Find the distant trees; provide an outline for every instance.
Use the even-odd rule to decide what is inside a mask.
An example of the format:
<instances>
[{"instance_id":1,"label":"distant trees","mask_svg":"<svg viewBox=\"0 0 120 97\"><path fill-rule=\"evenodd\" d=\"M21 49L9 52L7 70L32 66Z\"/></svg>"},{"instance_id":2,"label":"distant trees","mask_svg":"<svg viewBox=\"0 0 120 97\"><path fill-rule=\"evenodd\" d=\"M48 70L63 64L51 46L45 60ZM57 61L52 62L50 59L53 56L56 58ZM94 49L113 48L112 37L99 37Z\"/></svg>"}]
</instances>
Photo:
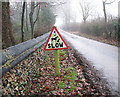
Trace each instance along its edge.
<instances>
[{"instance_id":1,"label":"distant trees","mask_svg":"<svg viewBox=\"0 0 120 97\"><path fill-rule=\"evenodd\" d=\"M10 47L8 46L15 45L15 42L13 32L12 25L10 17L10 9L9 2L2 2L2 36L3 48Z\"/></svg>"},{"instance_id":2,"label":"distant trees","mask_svg":"<svg viewBox=\"0 0 120 97\"><path fill-rule=\"evenodd\" d=\"M40 8L41 12L40 10L40 16L38 20L37 27L37 31L35 33L35 37L36 37L45 33L51 30L53 25L55 24L55 16L49 4L48 3L46 7L46 3L44 2L43 1Z\"/></svg>"},{"instance_id":3,"label":"distant trees","mask_svg":"<svg viewBox=\"0 0 120 97\"><path fill-rule=\"evenodd\" d=\"M103 9L105 22L107 22L107 16L106 9L106 5L111 4L116 0L109 2L111 1L107 2L109 0L104 0L102 1L103 3Z\"/></svg>"},{"instance_id":4,"label":"distant trees","mask_svg":"<svg viewBox=\"0 0 120 97\"><path fill-rule=\"evenodd\" d=\"M71 12L70 5L70 0L68 0L65 2L66 3L61 6L62 7L62 11L64 16L64 24L67 26L69 25L71 16L70 15L70 10ZM69 27L67 27L67 28L68 28Z\"/></svg>"},{"instance_id":5,"label":"distant trees","mask_svg":"<svg viewBox=\"0 0 120 97\"><path fill-rule=\"evenodd\" d=\"M80 34L85 34L89 35L94 36L105 38L108 38L116 40L120 37L119 28L120 30L120 19L116 18L117 17L113 17L109 19L108 20L106 24L105 23L104 18L101 18L99 17L90 21L86 21L86 23L82 22L83 23L70 23L69 26L71 28L67 29L64 27L61 28L68 31L77 32L81 33L79 34L82 35ZM108 34L109 36L109 37L107 36ZM107 31L106 29L107 27Z\"/></svg>"},{"instance_id":6,"label":"distant trees","mask_svg":"<svg viewBox=\"0 0 120 97\"><path fill-rule=\"evenodd\" d=\"M90 2L89 2L86 0L80 0L79 3L79 10L82 16L84 23L86 23L86 21L90 15L92 7L91 8Z\"/></svg>"},{"instance_id":7,"label":"distant trees","mask_svg":"<svg viewBox=\"0 0 120 97\"><path fill-rule=\"evenodd\" d=\"M117 38L119 43L120 41L120 16L118 19L118 23L117 27L118 37Z\"/></svg>"},{"instance_id":8,"label":"distant trees","mask_svg":"<svg viewBox=\"0 0 120 97\"><path fill-rule=\"evenodd\" d=\"M53 26L55 22L55 18L54 13L53 14L51 7L49 6L51 5L45 2L40 2L34 3L36 2L31 2L31 10L29 15L30 19L30 23L31 27L32 38L36 37L43 34L47 32L51 29L52 29L52 25ZM36 27L37 27L37 30L33 29ZM36 12L35 10L36 7ZM33 15L36 14L35 16Z\"/></svg>"},{"instance_id":9,"label":"distant trees","mask_svg":"<svg viewBox=\"0 0 120 97\"><path fill-rule=\"evenodd\" d=\"M50 8L54 5L52 2L53 5L48 4L51 6L46 6L48 5L47 2L25 2L24 0L21 2L2 2L2 40L3 48L7 48L8 47L25 41L29 39L31 39L38 36L48 32L51 29L55 22L55 17L52 9ZM15 34L15 39L14 37Z\"/></svg>"},{"instance_id":10,"label":"distant trees","mask_svg":"<svg viewBox=\"0 0 120 97\"><path fill-rule=\"evenodd\" d=\"M106 31L105 30L106 38L112 37L111 36L112 32L110 30L108 33L107 21L108 21L107 16L106 9L106 5L111 4L116 0L109 2L111 1L107 2L109 0L104 0L102 1L103 3L103 10L105 23L105 27Z\"/></svg>"},{"instance_id":11,"label":"distant trees","mask_svg":"<svg viewBox=\"0 0 120 97\"><path fill-rule=\"evenodd\" d=\"M55 22L55 16L53 12L52 11L49 6L45 8L44 8L42 12L41 13L41 22L45 24L45 25L49 24L51 24L47 26L51 26L49 27L51 28Z\"/></svg>"},{"instance_id":12,"label":"distant trees","mask_svg":"<svg viewBox=\"0 0 120 97\"><path fill-rule=\"evenodd\" d=\"M80 32L82 32L90 35L97 36L101 36L105 38L107 38L109 37L105 35L108 35L106 33L110 34L111 32L110 38L114 38L115 40L116 36L116 33L117 35L115 27L116 26L117 26L116 22L117 24L117 19L115 18L111 19L113 20L108 20L108 21L105 25L104 20L104 18L99 19L98 17L97 19L95 19L91 21L86 23L86 25L81 24L80 27ZM107 31L106 29L107 26Z\"/></svg>"},{"instance_id":13,"label":"distant trees","mask_svg":"<svg viewBox=\"0 0 120 97\"><path fill-rule=\"evenodd\" d=\"M55 22L56 16L58 15L62 16L62 17L64 24L64 29L74 31L78 31L85 32L85 33L97 36L106 36L106 38L113 37L113 36L117 38L118 32L119 30L117 25L119 25L118 21L117 23L117 18L110 16L110 19L106 11L106 5L108 4L112 4L114 1L103 0L102 3L103 8L104 18L101 17L96 19L90 20L88 20L89 16L90 16L93 9L92 3L88 2L88 0L79 0L78 4L79 8L77 7L82 17L83 21L84 22L80 24L76 22L77 23L70 23L74 21L75 21L78 14L76 13L78 10L76 12L73 7L73 10L72 7L74 5L70 4L73 1L71 0L60 0L53 2L54 1L50 1L48 4L45 0L45 2L21 2L13 2L15 3L3 2L2 5L2 39L4 48L8 47L15 44L19 43L38 36L48 32L49 31L50 31ZM72 15L69 13L73 13ZM76 16L73 15L77 14L76 15Z\"/></svg>"},{"instance_id":14,"label":"distant trees","mask_svg":"<svg viewBox=\"0 0 120 97\"><path fill-rule=\"evenodd\" d=\"M31 11L29 15L30 22L31 30L31 38L34 38L34 34L33 21L33 17L35 6L35 2L31 2Z\"/></svg>"}]
</instances>

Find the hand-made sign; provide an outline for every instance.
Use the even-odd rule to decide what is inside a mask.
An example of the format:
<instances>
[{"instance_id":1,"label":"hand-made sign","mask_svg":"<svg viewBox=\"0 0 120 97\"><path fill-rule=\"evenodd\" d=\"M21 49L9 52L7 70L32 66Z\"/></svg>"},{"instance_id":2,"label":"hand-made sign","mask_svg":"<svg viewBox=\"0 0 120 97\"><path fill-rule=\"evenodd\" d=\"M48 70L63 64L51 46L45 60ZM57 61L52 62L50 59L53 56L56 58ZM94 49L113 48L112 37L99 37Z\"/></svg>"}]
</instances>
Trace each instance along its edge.
<instances>
[{"instance_id":1,"label":"hand-made sign","mask_svg":"<svg viewBox=\"0 0 120 97\"><path fill-rule=\"evenodd\" d=\"M63 39L55 26L54 26L50 34L44 49L44 50L48 51L46 50L54 50L59 49L57 50L62 49L68 49L68 47L64 40Z\"/></svg>"}]
</instances>

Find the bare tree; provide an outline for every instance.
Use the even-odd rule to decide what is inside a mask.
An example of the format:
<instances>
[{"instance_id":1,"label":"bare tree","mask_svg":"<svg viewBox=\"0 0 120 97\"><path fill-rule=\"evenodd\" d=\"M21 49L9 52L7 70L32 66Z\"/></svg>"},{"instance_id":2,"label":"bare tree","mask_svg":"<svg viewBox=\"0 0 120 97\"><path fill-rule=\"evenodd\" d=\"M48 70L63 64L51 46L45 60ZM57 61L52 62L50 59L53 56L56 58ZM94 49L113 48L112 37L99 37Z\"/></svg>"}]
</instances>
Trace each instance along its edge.
<instances>
[{"instance_id":1,"label":"bare tree","mask_svg":"<svg viewBox=\"0 0 120 97\"><path fill-rule=\"evenodd\" d=\"M31 11L29 15L31 28L31 38L33 38L33 19L34 7L35 3L33 2L31 2Z\"/></svg>"},{"instance_id":2,"label":"bare tree","mask_svg":"<svg viewBox=\"0 0 120 97\"><path fill-rule=\"evenodd\" d=\"M85 24L86 22L86 21L90 15L92 8L90 4L90 3L85 0L80 0L79 2L79 6L80 6L79 10L82 15L82 17Z\"/></svg>"},{"instance_id":3,"label":"bare tree","mask_svg":"<svg viewBox=\"0 0 120 97\"><path fill-rule=\"evenodd\" d=\"M28 13L27 2L26 3L26 29L28 32Z\"/></svg>"},{"instance_id":4,"label":"bare tree","mask_svg":"<svg viewBox=\"0 0 120 97\"><path fill-rule=\"evenodd\" d=\"M106 7L106 5L111 4L116 0L110 2L106 2L108 1L106 0L101 1L103 2L103 8L104 16L105 24L106 34L106 38L111 37L112 32L110 32L108 31L107 22L108 18L107 20Z\"/></svg>"},{"instance_id":5,"label":"bare tree","mask_svg":"<svg viewBox=\"0 0 120 97\"><path fill-rule=\"evenodd\" d=\"M30 19L31 31L31 38L34 38L34 27L39 17L40 5L40 3L35 4L35 2L31 2L31 11L29 15ZM38 7L37 16L35 20L33 18L34 11L36 7Z\"/></svg>"},{"instance_id":6,"label":"bare tree","mask_svg":"<svg viewBox=\"0 0 120 97\"><path fill-rule=\"evenodd\" d=\"M106 9L106 5L111 4L116 0L109 2L106 1L108 0L104 0L102 1L103 5L103 10L104 14L105 22L107 22L107 18Z\"/></svg>"},{"instance_id":7,"label":"bare tree","mask_svg":"<svg viewBox=\"0 0 120 97\"><path fill-rule=\"evenodd\" d=\"M24 19L25 7L25 0L23 3L22 12L21 25L22 38L22 42L24 42Z\"/></svg>"},{"instance_id":8,"label":"bare tree","mask_svg":"<svg viewBox=\"0 0 120 97\"><path fill-rule=\"evenodd\" d=\"M62 11L65 18L64 17L64 22L66 26L70 23L70 0L69 0L64 3L66 4L63 4L61 8L62 8Z\"/></svg>"},{"instance_id":9,"label":"bare tree","mask_svg":"<svg viewBox=\"0 0 120 97\"><path fill-rule=\"evenodd\" d=\"M39 18L40 6L41 5L38 5L37 10L37 14L36 18L33 23L33 31L35 26L35 25Z\"/></svg>"}]
</instances>

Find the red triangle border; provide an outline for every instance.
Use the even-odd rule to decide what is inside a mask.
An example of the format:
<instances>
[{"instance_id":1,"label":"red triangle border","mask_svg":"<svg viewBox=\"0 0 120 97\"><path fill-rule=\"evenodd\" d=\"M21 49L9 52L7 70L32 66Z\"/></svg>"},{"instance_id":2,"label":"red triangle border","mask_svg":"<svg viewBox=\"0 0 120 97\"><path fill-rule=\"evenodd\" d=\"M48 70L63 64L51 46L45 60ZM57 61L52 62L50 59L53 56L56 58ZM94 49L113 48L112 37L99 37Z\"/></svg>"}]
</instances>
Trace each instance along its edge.
<instances>
[{"instance_id":1,"label":"red triangle border","mask_svg":"<svg viewBox=\"0 0 120 97\"><path fill-rule=\"evenodd\" d=\"M55 26L53 26L52 30L48 38L48 39L44 48L45 51L54 50L55 50L68 49L69 47L68 46L60 34ZM54 30L55 29L58 34L65 45L67 47L63 48L58 48L46 49L48 43L52 34Z\"/></svg>"}]
</instances>

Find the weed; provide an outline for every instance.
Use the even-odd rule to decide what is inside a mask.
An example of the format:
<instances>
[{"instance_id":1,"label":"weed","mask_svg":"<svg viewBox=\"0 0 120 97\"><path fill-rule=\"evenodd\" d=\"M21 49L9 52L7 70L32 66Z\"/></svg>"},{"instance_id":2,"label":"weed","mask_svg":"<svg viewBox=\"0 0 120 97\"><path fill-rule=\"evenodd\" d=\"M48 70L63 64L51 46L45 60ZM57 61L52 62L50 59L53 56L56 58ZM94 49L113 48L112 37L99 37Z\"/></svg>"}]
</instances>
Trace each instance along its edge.
<instances>
[{"instance_id":1,"label":"weed","mask_svg":"<svg viewBox=\"0 0 120 97\"><path fill-rule=\"evenodd\" d=\"M48 57L47 59L46 57L46 61L49 61Z\"/></svg>"},{"instance_id":2,"label":"weed","mask_svg":"<svg viewBox=\"0 0 120 97\"><path fill-rule=\"evenodd\" d=\"M75 68L71 67L69 67L68 70L77 70Z\"/></svg>"},{"instance_id":3,"label":"weed","mask_svg":"<svg viewBox=\"0 0 120 97\"><path fill-rule=\"evenodd\" d=\"M62 50L60 53L61 54L65 54L67 52Z\"/></svg>"},{"instance_id":4,"label":"weed","mask_svg":"<svg viewBox=\"0 0 120 97\"><path fill-rule=\"evenodd\" d=\"M75 89L75 87L73 83L70 83L71 88L69 89L71 90Z\"/></svg>"},{"instance_id":5,"label":"weed","mask_svg":"<svg viewBox=\"0 0 120 97\"><path fill-rule=\"evenodd\" d=\"M59 82L59 86L58 86L60 89L64 88L65 84L63 82Z\"/></svg>"},{"instance_id":6,"label":"weed","mask_svg":"<svg viewBox=\"0 0 120 97\"><path fill-rule=\"evenodd\" d=\"M67 92L70 92L70 89L66 89Z\"/></svg>"},{"instance_id":7,"label":"weed","mask_svg":"<svg viewBox=\"0 0 120 97\"><path fill-rule=\"evenodd\" d=\"M36 89L39 89L39 87L36 87Z\"/></svg>"},{"instance_id":8,"label":"weed","mask_svg":"<svg viewBox=\"0 0 120 97\"><path fill-rule=\"evenodd\" d=\"M63 70L68 71L66 72L70 75L67 75L62 79L66 80L70 80L71 81L70 86L71 87L70 90L66 90L69 91L75 89L75 83L76 85L75 81L77 77L76 69L72 67L70 67L67 69L64 68Z\"/></svg>"},{"instance_id":9,"label":"weed","mask_svg":"<svg viewBox=\"0 0 120 97\"><path fill-rule=\"evenodd\" d=\"M49 94L52 94L52 91L49 91Z\"/></svg>"}]
</instances>

